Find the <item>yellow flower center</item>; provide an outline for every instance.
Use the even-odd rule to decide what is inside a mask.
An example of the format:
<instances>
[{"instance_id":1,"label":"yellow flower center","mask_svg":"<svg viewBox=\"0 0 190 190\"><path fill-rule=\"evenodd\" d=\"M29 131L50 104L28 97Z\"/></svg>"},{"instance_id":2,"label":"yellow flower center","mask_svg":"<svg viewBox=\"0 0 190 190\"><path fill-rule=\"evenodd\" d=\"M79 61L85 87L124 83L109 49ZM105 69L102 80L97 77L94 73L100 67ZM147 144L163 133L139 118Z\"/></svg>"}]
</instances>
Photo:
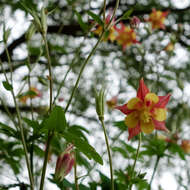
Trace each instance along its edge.
<instances>
[{"instance_id":1,"label":"yellow flower center","mask_svg":"<svg viewBox=\"0 0 190 190\"><path fill-rule=\"evenodd\" d=\"M144 109L140 111L140 120L144 122L145 123L149 123L151 120L151 115L149 111L150 110Z\"/></svg>"}]
</instances>

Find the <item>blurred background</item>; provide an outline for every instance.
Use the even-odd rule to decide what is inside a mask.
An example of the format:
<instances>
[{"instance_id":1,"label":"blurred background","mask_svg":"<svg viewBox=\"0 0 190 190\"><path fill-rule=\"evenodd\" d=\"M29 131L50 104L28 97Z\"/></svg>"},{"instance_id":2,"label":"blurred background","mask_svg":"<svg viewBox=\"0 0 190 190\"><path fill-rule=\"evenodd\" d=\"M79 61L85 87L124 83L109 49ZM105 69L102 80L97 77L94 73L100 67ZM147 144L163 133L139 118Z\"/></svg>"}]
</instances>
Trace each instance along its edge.
<instances>
[{"instance_id":1,"label":"blurred background","mask_svg":"<svg viewBox=\"0 0 190 190\"><path fill-rule=\"evenodd\" d=\"M109 172L108 161L102 128L99 122L95 109L95 99L94 88L101 89L102 86L106 88L106 99L105 124L111 144L116 183L125 189L125 184L128 183L127 175L134 159L138 142L136 137L129 141L127 140L128 136L127 128L123 122L125 115L118 111L113 109L114 106L124 104L131 98L136 96L139 80L143 77L146 84L151 91L161 96L171 93L171 99L168 105L168 114L166 125L171 133L156 132L150 135L144 135L136 171L142 174L146 173L145 177L139 177L139 182L134 188L139 190L148 188L147 184L151 179L155 164L159 159L156 173L152 185L152 190L163 190L174 189L179 190L188 189L190 182L189 162L190 144L190 116L190 54L189 50L190 40L190 4L189 0L170 0L166 1L160 0L122 0L115 15L115 20L122 17L127 11L132 10L129 18L122 20L123 24L129 27L133 16L137 16L141 22L133 29L138 43L128 44L124 49L117 41L105 40L100 44L86 67L66 117L68 124L78 131L82 137L91 144L102 157L104 161L104 165L95 164L93 160L88 160L86 156L80 152L76 153L79 166L78 171L78 176L82 176L78 182L83 185L80 189L109 189ZM26 35L32 19L30 15L17 0L0 0L0 58L2 63L0 69L0 133L0 180L0 188L5 189L21 189L23 184L29 184L28 180L23 152L19 134L14 125L16 111L11 93L4 88L2 82L4 80L3 67L9 79L12 77L5 48L7 44L12 64L12 74L14 91L17 97L24 124L24 130L30 157L33 156L33 169L35 177L35 183L39 186L40 176L45 147L45 134L41 133L34 136L34 125L29 122L32 120L41 123L49 105L48 68L43 41L39 32L34 33L29 41ZM89 10L102 18L103 1L79 0L65 0L34 1L25 0L25 5L39 12L43 5L48 13L48 31L47 38L51 56L53 79L53 96L56 104L65 108L82 65L98 39L98 34L94 32L98 25L88 13ZM57 185L52 176L54 172L57 157L66 147L65 140L58 135L53 139L50 149L46 183L46 189L65 189L72 186L73 180L72 172L67 176L63 183ZM154 28L150 18L154 10L166 14L163 21L164 28ZM114 8L116 1L109 0L106 5L106 15L110 14ZM3 29L11 31L6 45L3 42ZM31 113L31 101L26 96L29 91L35 92L32 102L32 116ZM30 75L30 89L28 81Z\"/></svg>"}]
</instances>

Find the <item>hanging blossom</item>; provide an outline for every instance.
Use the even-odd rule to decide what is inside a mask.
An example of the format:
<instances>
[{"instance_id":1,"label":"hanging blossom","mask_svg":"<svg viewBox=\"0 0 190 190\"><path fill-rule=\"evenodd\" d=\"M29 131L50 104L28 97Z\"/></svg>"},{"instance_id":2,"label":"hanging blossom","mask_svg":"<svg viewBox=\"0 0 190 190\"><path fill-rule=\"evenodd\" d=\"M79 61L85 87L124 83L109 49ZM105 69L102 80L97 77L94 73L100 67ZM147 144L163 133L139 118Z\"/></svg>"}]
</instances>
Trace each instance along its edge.
<instances>
[{"instance_id":1,"label":"hanging blossom","mask_svg":"<svg viewBox=\"0 0 190 190\"><path fill-rule=\"evenodd\" d=\"M151 133L154 129L158 130L162 130L168 132L168 130L165 125L166 115L167 109L166 111L166 106L170 98L170 94L169 94L165 96L158 96L154 93L151 93L145 84L143 79L141 79L139 84L139 88L137 92L137 97L133 98L128 102L125 104L121 106L117 106L116 109L118 109L122 112L127 115L125 119L125 123L128 128L129 135L128 140L137 135L141 132L143 132L147 134Z\"/></svg>"},{"instance_id":2,"label":"hanging blossom","mask_svg":"<svg viewBox=\"0 0 190 190\"><path fill-rule=\"evenodd\" d=\"M112 25L109 30L107 36L105 36L103 40L105 41L110 40L112 43L116 38L116 32L114 23L115 21L113 18L112 23ZM91 31L94 33L100 36L103 30L103 27L101 25L97 25L95 30ZM108 25L110 22L112 15L112 11L110 11L105 20L105 24Z\"/></svg>"},{"instance_id":3,"label":"hanging blossom","mask_svg":"<svg viewBox=\"0 0 190 190\"><path fill-rule=\"evenodd\" d=\"M25 93L19 97L19 101L23 103L26 103L27 100L31 98L32 99L39 97L42 97L42 93L35 87L30 87L29 91Z\"/></svg>"},{"instance_id":4,"label":"hanging blossom","mask_svg":"<svg viewBox=\"0 0 190 190\"><path fill-rule=\"evenodd\" d=\"M66 149L58 158L56 163L55 174L55 179L60 180L58 181L62 181L65 177L71 170L75 162L75 156L73 150L73 146L71 143Z\"/></svg>"},{"instance_id":5,"label":"hanging blossom","mask_svg":"<svg viewBox=\"0 0 190 190\"><path fill-rule=\"evenodd\" d=\"M164 22L169 12L170 11L161 12L163 11L158 10L158 11L154 8L153 10L152 8L152 13L150 14L148 19L146 21L150 22L152 25L152 29L165 29L165 27Z\"/></svg>"},{"instance_id":6,"label":"hanging blossom","mask_svg":"<svg viewBox=\"0 0 190 190\"><path fill-rule=\"evenodd\" d=\"M136 39L136 35L135 31L131 28L127 26L126 26L122 23L120 23L120 28L116 28L117 34L118 32L116 40L119 45L122 45L123 49L124 51L128 45L129 46L133 44L139 43Z\"/></svg>"}]
</instances>

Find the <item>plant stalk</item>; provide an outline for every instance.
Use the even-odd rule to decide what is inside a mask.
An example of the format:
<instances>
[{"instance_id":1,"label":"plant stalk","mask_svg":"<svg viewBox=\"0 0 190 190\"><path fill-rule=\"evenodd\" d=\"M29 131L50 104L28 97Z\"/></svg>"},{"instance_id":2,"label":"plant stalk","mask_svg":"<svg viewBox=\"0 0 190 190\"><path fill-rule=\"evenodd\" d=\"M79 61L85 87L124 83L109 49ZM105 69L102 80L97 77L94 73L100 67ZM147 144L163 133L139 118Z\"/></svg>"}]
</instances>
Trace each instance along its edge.
<instances>
[{"instance_id":1,"label":"plant stalk","mask_svg":"<svg viewBox=\"0 0 190 190\"><path fill-rule=\"evenodd\" d=\"M51 60L49 52L48 44L47 41L46 34L42 34L43 39L45 44L46 54L48 62L49 79L49 83L50 87L49 90L50 94L49 111L49 113L51 113L52 107L53 91L53 84L52 73L51 64ZM43 165L41 178L40 185L40 190L43 190L44 186L44 182L45 178L47 165L48 159L49 149L52 138L54 136L54 132L49 130L48 133L47 141L46 145L46 149L44 159Z\"/></svg>"},{"instance_id":2,"label":"plant stalk","mask_svg":"<svg viewBox=\"0 0 190 190\"><path fill-rule=\"evenodd\" d=\"M15 106L16 110L17 117L18 121L18 125L20 130L21 137L21 141L24 149L25 158L28 172L30 182L30 186L31 190L34 190L34 183L32 174L29 160L28 156L28 152L25 139L25 135L24 134L22 122L19 108L17 103L15 94L14 93L13 89L12 88L11 92ZM6 74L2 64L2 62L0 62L1 64L2 69L7 83L9 83L9 81Z\"/></svg>"},{"instance_id":3,"label":"plant stalk","mask_svg":"<svg viewBox=\"0 0 190 190\"><path fill-rule=\"evenodd\" d=\"M131 179L133 179L134 175L134 171L138 157L140 149L141 139L141 132L139 135L139 138L137 150L134 162L132 169L131 175ZM132 189L133 184L131 184L129 188L129 190L133 190Z\"/></svg>"},{"instance_id":4,"label":"plant stalk","mask_svg":"<svg viewBox=\"0 0 190 190\"><path fill-rule=\"evenodd\" d=\"M154 168L151 179L149 185L149 190L151 190L151 186L156 172L158 165L158 164L160 160L160 155L159 157L158 155L155 163Z\"/></svg>"},{"instance_id":5,"label":"plant stalk","mask_svg":"<svg viewBox=\"0 0 190 190\"><path fill-rule=\"evenodd\" d=\"M106 145L109 159L110 171L111 185L111 190L114 190L114 184L113 173L112 160L111 153L109 145L108 137L107 136L105 127L103 119L100 119L102 125L105 138Z\"/></svg>"}]
</instances>

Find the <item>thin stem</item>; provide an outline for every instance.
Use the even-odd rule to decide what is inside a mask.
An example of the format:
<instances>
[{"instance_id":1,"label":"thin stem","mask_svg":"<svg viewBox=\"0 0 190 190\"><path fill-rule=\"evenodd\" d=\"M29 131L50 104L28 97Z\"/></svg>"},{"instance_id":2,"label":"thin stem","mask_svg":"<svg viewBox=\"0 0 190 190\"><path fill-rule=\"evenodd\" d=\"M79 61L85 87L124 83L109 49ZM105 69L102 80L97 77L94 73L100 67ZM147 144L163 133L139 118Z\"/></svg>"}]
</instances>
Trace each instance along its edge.
<instances>
[{"instance_id":1,"label":"thin stem","mask_svg":"<svg viewBox=\"0 0 190 190\"><path fill-rule=\"evenodd\" d=\"M89 61L91 57L94 53L97 47L101 41L105 32L102 32L102 33L99 39L88 56L81 68L76 82L71 94L71 95L65 109L65 113L66 113L70 105L73 98L75 92L77 88L81 77L84 70L84 69Z\"/></svg>"},{"instance_id":2,"label":"thin stem","mask_svg":"<svg viewBox=\"0 0 190 190\"><path fill-rule=\"evenodd\" d=\"M40 186L40 190L43 190L45 177L47 165L49 151L50 143L54 134L54 132L50 132L49 130L48 135L46 146L46 149L44 159L41 178Z\"/></svg>"},{"instance_id":3,"label":"thin stem","mask_svg":"<svg viewBox=\"0 0 190 190\"><path fill-rule=\"evenodd\" d=\"M116 3L113 13L113 14L108 25L106 27L104 31L103 29L103 31L99 38L97 42L88 56L85 61L80 70L77 80L73 89L70 97L65 109L65 113L66 113L70 105L73 98L75 92L77 88L82 74L87 64L94 53L100 42L101 42L106 31L109 30L110 25L111 27L112 21L113 20L116 13L116 11L119 5L119 0L117 0Z\"/></svg>"},{"instance_id":4,"label":"thin stem","mask_svg":"<svg viewBox=\"0 0 190 190\"><path fill-rule=\"evenodd\" d=\"M53 95L52 97L53 91L53 84L51 65L51 60L49 52L48 44L47 41L46 34L43 34L42 36L45 44L46 54L48 62L49 77L50 91L50 98L49 109L49 113L51 112L52 108L52 101ZM43 190L45 177L46 173L47 164L48 160L49 149L51 140L54 134L54 132L49 130L48 132L48 136L47 140L46 147L45 155L43 165L41 179L40 186L40 190Z\"/></svg>"},{"instance_id":5,"label":"thin stem","mask_svg":"<svg viewBox=\"0 0 190 190\"><path fill-rule=\"evenodd\" d=\"M103 18L104 24L106 22L106 18L105 14L106 10L106 0L104 0L103 9Z\"/></svg>"},{"instance_id":6,"label":"thin stem","mask_svg":"<svg viewBox=\"0 0 190 190\"><path fill-rule=\"evenodd\" d=\"M75 156L74 169L74 174L75 186L76 190L79 190L78 180L77 173L77 162L76 157L76 153L75 151Z\"/></svg>"},{"instance_id":7,"label":"thin stem","mask_svg":"<svg viewBox=\"0 0 190 190\"><path fill-rule=\"evenodd\" d=\"M20 130L21 136L21 140L23 145L24 151L26 162L28 172L31 188L31 190L34 190L34 185L33 178L30 165L29 161L27 148L25 139L25 135L24 134L22 122L19 108L17 104L16 97L12 88L11 92L15 106L18 120L18 125ZM7 83L9 83L7 76L3 67L2 62L0 62L1 63L1 67L2 69Z\"/></svg>"},{"instance_id":8,"label":"thin stem","mask_svg":"<svg viewBox=\"0 0 190 190\"><path fill-rule=\"evenodd\" d=\"M107 136L105 127L103 119L100 120L103 128L105 139L106 144L107 148L108 155L109 159L110 170L111 184L111 190L114 190L114 182L113 175L112 160L111 153L109 145L108 137Z\"/></svg>"},{"instance_id":9,"label":"thin stem","mask_svg":"<svg viewBox=\"0 0 190 190\"><path fill-rule=\"evenodd\" d=\"M31 66L30 58L29 49L29 45L27 41L27 46L28 54L27 58L28 64L28 86L30 91L31 87L31 76L30 78L31 74L31 69L30 64ZM30 160L31 172L33 176L33 159L34 145L34 141L33 139L30 147ZM33 104L32 99L30 96L30 100L31 116L32 120L34 120L33 109ZM34 130L33 133L34 135Z\"/></svg>"},{"instance_id":10,"label":"thin stem","mask_svg":"<svg viewBox=\"0 0 190 190\"><path fill-rule=\"evenodd\" d=\"M5 45L5 49L8 60L8 63L10 68L11 76L11 84L13 84L13 79L12 78L13 72L13 68L10 56L8 50L6 42Z\"/></svg>"},{"instance_id":11,"label":"thin stem","mask_svg":"<svg viewBox=\"0 0 190 190\"><path fill-rule=\"evenodd\" d=\"M46 54L48 62L49 79L49 83L50 87L49 89L50 95L49 110L51 113L52 108L52 104L53 90L53 81L52 74L51 63L51 59L50 57L48 45L46 36L45 34L41 36L43 36L44 43L45 43Z\"/></svg>"},{"instance_id":12,"label":"thin stem","mask_svg":"<svg viewBox=\"0 0 190 190\"><path fill-rule=\"evenodd\" d=\"M151 179L149 185L149 190L151 190L151 186L156 172L158 165L158 164L160 160L160 155L159 157L158 155L155 163L154 168Z\"/></svg>"},{"instance_id":13,"label":"thin stem","mask_svg":"<svg viewBox=\"0 0 190 190\"><path fill-rule=\"evenodd\" d=\"M134 163L132 169L131 175L131 179L132 179L134 175L134 171L138 157L140 148L141 140L141 134L140 132L139 137L138 146L135 158ZM129 188L131 190L132 190L132 188L133 184L131 184Z\"/></svg>"}]
</instances>

